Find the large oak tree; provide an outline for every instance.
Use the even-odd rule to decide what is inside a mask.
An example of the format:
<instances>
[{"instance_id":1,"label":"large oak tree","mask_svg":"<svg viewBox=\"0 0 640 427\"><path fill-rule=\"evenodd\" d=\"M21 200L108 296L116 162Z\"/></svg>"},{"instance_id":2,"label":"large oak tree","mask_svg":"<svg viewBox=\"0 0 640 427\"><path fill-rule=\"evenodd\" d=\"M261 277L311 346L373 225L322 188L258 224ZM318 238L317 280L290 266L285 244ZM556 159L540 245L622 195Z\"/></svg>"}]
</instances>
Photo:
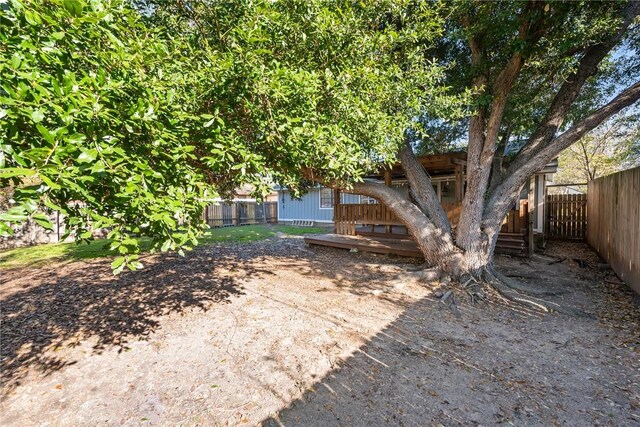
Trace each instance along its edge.
<instances>
[{"instance_id":1,"label":"large oak tree","mask_svg":"<svg viewBox=\"0 0 640 427\"><path fill-rule=\"evenodd\" d=\"M637 59L638 17L640 6L638 2L581 3L512 1L508 2L459 2L446 8L446 31L433 53L442 63L450 66L446 82L456 89L470 88L475 94L468 120L462 123L467 126L467 187L459 223L454 231L439 203L428 176L416 159L412 145L408 144L400 148L399 159L406 173L415 202L409 202L381 184L367 182L354 185L357 192L379 198L406 224L429 262L458 277L466 273L494 281L491 264L498 235L503 219L516 202L523 187L533 175L564 150L608 118L640 99L640 84ZM449 123L451 130L460 123ZM428 134L422 144L429 144Z\"/></svg>"}]
</instances>

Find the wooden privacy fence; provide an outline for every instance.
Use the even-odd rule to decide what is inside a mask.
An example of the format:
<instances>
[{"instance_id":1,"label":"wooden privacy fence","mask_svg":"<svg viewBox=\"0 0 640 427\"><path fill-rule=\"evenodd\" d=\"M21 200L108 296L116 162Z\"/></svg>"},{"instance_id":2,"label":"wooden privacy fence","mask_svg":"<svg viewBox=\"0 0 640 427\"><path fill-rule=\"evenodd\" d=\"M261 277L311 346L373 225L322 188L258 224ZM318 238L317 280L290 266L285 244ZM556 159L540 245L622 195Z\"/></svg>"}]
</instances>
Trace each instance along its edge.
<instances>
[{"instance_id":1,"label":"wooden privacy fence","mask_svg":"<svg viewBox=\"0 0 640 427\"><path fill-rule=\"evenodd\" d=\"M260 203L252 201L236 201L228 203L221 202L207 207L203 213L203 219L210 227L218 227L265 223L273 223L277 222L277 202L266 202Z\"/></svg>"},{"instance_id":2,"label":"wooden privacy fence","mask_svg":"<svg viewBox=\"0 0 640 427\"><path fill-rule=\"evenodd\" d=\"M608 262L616 273L632 287L635 291L640 293L640 166L632 169L597 179L588 183L588 218L587 241L596 250L600 256Z\"/></svg>"},{"instance_id":3,"label":"wooden privacy fence","mask_svg":"<svg viewBox=\"0 0 640 427\"><path fill-rule=\"evenodd\" d=\"M568 194L566 195L547 195L546 207L545 224L546 237L552 239L584 239L586 235L587 225L587 194Z\"/></svg>"}]
</instances>

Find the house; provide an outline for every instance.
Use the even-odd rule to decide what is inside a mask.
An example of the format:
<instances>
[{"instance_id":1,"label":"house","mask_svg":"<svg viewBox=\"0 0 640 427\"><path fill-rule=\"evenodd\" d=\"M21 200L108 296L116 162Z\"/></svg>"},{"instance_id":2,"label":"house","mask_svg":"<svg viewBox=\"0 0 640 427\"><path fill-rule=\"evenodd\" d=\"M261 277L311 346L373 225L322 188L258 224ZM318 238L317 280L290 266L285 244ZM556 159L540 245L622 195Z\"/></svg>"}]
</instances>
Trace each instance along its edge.
<instances>
[{"instance_id":1,"label":"house","mask_svg":"<svg viewBox=\"0 0 640 427\"><path fill-rule=\"evenodd\" d=\"M365 196L338 191L323 187L315 187L299 199L293 199L286 188L278 188L278 223L305 223L309 225L317 225L334 226L337 234L391 236L400 238L407 233L406 229L394 215L374 199ZM519 250L528 245L529 233L542 235L544 227L545 188L557 169L557 161L554 160L533 176L528 185L523 188L519 202L507 216L501 232L503 246L516 246ZM435 191L452 224L457 224L465 189L466 152L452 152L450 153L418 157L421 163L430 176ZM409 184L400 165L398 164L367 177L392 187L407 198L410 198Z\"/></svg>"}]
</instances>

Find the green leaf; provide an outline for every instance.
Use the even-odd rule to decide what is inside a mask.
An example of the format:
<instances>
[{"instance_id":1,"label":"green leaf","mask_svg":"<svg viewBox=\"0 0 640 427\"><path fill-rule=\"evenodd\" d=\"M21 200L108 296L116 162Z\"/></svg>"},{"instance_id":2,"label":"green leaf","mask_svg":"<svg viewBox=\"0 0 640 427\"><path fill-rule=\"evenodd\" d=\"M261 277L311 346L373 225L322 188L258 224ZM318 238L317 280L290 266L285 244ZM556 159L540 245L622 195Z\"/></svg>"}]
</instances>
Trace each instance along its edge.
<instances>
[{"instance_id":1,"label":"green leaf","mask_svg":"<svg viewBox=\"0 0 640 427\"><path fill-rule=\"evenodd\" d=\"M172 241L169 239L165 241L162 246L161 249L162 252L166 252L170 249L172 245Z\"/></svg>"},{"instance_id":2,"label":"green leaf","mask_svg":"<svg viewBox=\"0 0 640 427\"><path fill-rule=\"evenodd\" d=\"M96 149L91 149L83 151L77 158L78 163L90 163L96 160L98 153Z\"/></svg>"},{"instance_id":3,"label":"green leaf","mask_svg":"<svg viewBox=\"0 0 640 427\"><path fill-rule=\"evenodd\" d=\"M19 176L31 176L35 174L36 173L34 170L25 168L5 168L0 170L0 178L7 178Z\"/></svg>"},{"instance_id":4,"label":"green leaf","mask_svg":"<svg viewBox=\"0 0 640 427\"><path fill-rule=\"evenodd\" d=\"M44 228L48 230L53 230L53 225L49 218L46 215L42 214L37 214L33 216L34 221L38 224Z\"/></svg>"},{"instance_id":5,"label":"green leaf","mask_svg":"<svg viewBox=\"0 0 640 427\"><path fill-rule=\"evenodd\" d=\"M66 209L62 208L62 207L52 202L47 198L46 198L44 202L45 206L53 210L58 211L64 213L66 212Z\"/></svg>"},{"instance_id":6,"label":"green leaf","mask_svg":"<svg viewBox=\"0 0 640 427\"><path fill-rule=\"evenodd\" d=\"M42 23L42 21L38 13L30 10L25 10L24 14L25 18L26 21L31 25L36 26Z\"/></svg>"},{"instance_id":7,"label":"green leaf","mask_svg":"<svg viewBox=\"0 0 640 427\"><path fill-rule=\"evenodd\" d=\"M117 276L118 275L121 273L126 265L126 264L124 261L124 257L118 257L114 263L112 263L112 266L113 274ZM120 259L121 258L123 259L123 261L119 263L117 267L113 267L113 264L116 263L116 261Z\"/></svg>"},{"instance_id":8,"label":"green leaf","mask_svg":"<svg viewBox=\"0 0 640 427\"><path fill-rule=\"evenodd\" d=\"M111 268L114 269L118 268L119 267L124 263L126 259L124 256L119 256L121 257L116 257L112 263L111 264Z\"/></svg>"},{"instance_id":9,"label":"green leaf","mask_svg":"<svg viewBox=\"0 0 640 427\"><path fill-rule=\"evenodd\" d=\"M142 263L138 261L133 261L129 263L128 264L128 268L132 271L139 270L143 268L144 267Z\"/></svg>"},{"instance_id":10,"label":"green leaf","mask_svg":"<svg viewBox=\"0 0 640 427\"><path fill-rule=\"evenodd\" d=\"M75 16L80 16L82 13L83 8L83 4L78 0L64 0L63 4L66 10L71 14Z\"/></svg>"},{"instance_id":11,"label":"green leaf","mask_svg":"<svg viewBox=\"0 0 640 427\"><path fill-rule=\"evenodd\" d=\"M36 109L31 113L31 117L34 122L37 123L41 122L44 118L44 114L40 109Z\"/></svg>"},{"instance_id":12,"label":"green leaf","mask_svg":"<svg viewBox=\"0 0 640 427\"><path fill-rule=\"evenodd\" d=\"M21 63L21 59L19 54L18 53L14 53L11 58L11 64L14 69L18 69Z\"/></svg>"},{"instance_id":13,"label":"green leaf","mask_svg":"<svg viewBox=\"0 0 640 427\"><path fill-rule=\"evenodd\" d=\"M45 175L40 174L40 178L49 188L53 190L57 190L61 189L61 186L57 184L48 177Z\"/></svg>"},{"instance_id":14,"label":"green leaf","mask_svg":"<svg viewBox=\"0 0 640 427\"><path fill-rule=\"evenodd\" d=\"M12 213L6 212L8 213L1 213L0 216L0 221L17 222L21 222L27 219L28 217L29 216L25 213Z\"/></svg>"},{"instance_id":15,"label":"green leaf","mask_svg":"<svg viewBox=\"0 0 640 427\"><path fill-rule=\"evenodd\" d=\"M86 139L86 136L80 133L75 133L67 137L67 139L70 143L75 144L79 144L83 143Z\"/></svg>"}]
</instances>

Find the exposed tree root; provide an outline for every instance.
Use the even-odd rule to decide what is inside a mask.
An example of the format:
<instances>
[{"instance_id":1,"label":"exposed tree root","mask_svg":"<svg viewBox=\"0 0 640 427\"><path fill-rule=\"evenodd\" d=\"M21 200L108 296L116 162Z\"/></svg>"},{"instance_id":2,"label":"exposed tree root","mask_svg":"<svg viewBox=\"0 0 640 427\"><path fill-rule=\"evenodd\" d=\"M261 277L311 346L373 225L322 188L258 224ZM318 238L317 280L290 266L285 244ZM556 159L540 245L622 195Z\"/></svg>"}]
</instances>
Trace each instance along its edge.
<instances>
[{"instance_id":1,"label":"exposed tree root","mask_svg":"<svg viewBox=\"0 0 640 427\"><path fill-rule=\"evenodd\" d=\"M490 274L494 276L497 280L503 283L507 287L517 291L526 293L530 295L537 296L552 296L559 295L565 292L561 291L553 291L539 287L526 284L519 281L506 276L494 269L490 269Z\"/></svg>"},{"instance_id":2,"label":"exposed tree root","mask_svg":"<svg viewBox=\"0 0 640 427\"><path fill-rule=\"evenodd\" d=\"M473 304L481 301L486 303L486 297L483 288L482 284L475 279L471 274L466 273L460 277L460 283L463 289L469 296Z\"/></svg>"},{"instance_id":3,"label":"exposed tree root","mask_svg":"<svg viewBox=\"0 0 640 427\"><path fill-rule=\"evenodd\" d=\"M556 312L572 316L580 317L593 318L593 315L582 310L561 305L541 298L543 296L550 296L562 294L562 291L551 291L537 287L528 285L512 279L492 269L485 269L480 282L473 275L466 273L459 277L458 281L462 289L469 297L472 304L483 302L488 305L487 297L484 286L488 284L507 300L545 312ZM425 282L431 282L448 277L442 270L433 268L407 272L398 277L403 280L415 280ZM457 316L460 316L453 290L448 290L440 295L440 301Z\"/></svg>"},{"instance_id":4,"label":"exposed tree root","mask_svg":"<svg viewBox=\"0 0 640 427\"><path fill-rule=\"evenodd\" d=\"M453 291L449 290L441 297L440 301L447 306L447 308L453 312L456 317L460 317L461 315L457 307L457 305L455 299L455 295Z\"/></svg>"},{"instance_id":5,"label":"exposed tree root","mask_svg":"<svg viewBox=\"0 0 640 427\"><path fill-rule=\"evenodd\" d=\"M570 307L563 306L559 304L544 300L535 296L525 295L520 292L528 292L528 286L519 283L518 288L511 287L516 281L511 280L493 270L486 270L482 277L506 299L523 305L527 305L541 310L545 312L556 312L572 316L579 317L593 318L593 315L582 310Z\"/></svg>"}]
</instances>

